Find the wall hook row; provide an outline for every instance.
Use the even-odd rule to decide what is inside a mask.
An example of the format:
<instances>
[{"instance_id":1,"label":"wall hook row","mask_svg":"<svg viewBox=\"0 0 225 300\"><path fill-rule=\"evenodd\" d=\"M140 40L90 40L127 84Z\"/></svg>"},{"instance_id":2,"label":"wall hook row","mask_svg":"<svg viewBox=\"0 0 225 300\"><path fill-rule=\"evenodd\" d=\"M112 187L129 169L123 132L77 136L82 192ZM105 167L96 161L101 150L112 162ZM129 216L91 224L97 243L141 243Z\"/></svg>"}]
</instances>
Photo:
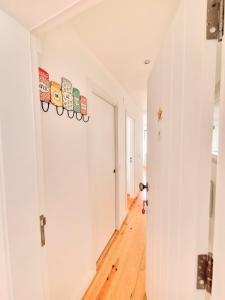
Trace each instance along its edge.
<instances>
[{"instance_id":1,"label":"wall hook row","mask_svg":"<svg viewBox=\"0 0 225 300\"><path fill-rule=\"evenodd\" d=\"M51 104L55 106L57 114L61 117L66 109L68 118L73 119L76 114L76 119L79 121L83 120L84 123L86 123L90 120L90 116L88 116L87 111L87 97L80 95L79 89L73 87L72 82L63 76L61 80L61 84L57 82L49 80L49 74L43 69L39 67L39 85L40 95L41 107L44 112L48 112Z\"/></svg>"}]
</instances>

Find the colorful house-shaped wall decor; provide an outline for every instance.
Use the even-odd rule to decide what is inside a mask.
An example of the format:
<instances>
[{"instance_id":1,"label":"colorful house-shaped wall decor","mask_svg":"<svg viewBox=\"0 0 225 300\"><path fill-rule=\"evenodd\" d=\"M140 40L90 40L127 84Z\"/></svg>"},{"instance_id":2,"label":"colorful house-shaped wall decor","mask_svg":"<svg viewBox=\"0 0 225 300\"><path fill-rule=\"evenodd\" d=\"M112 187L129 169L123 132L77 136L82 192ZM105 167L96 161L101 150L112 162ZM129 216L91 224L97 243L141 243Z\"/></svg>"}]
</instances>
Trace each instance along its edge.
<instances>
[{"instance_id":1,"label":"colorful house-shaped wall decor","mask_svg":"<svg viewBox=\"0 0 225 300\"><path fill-rule=\"evenodd\" d=\"M82 117L84 122L88 122L89 120L89 115L86 119L85 116L87 116L87 98L83 96L80 96L80 101L81 111Z\"/></svg>"},{"instance_id":2,"label":"colorful house-shaped wall decor","mask_svg":"<svg viewBox=\"0 0 225 300\"><path fill-rule=\"evenodd\" d=\"M68 116L69 118L73 118L74 116L74 105L73 90L72 83L67 79L63 77L62 80L62 92L63 106L67 111Z\"/></svg>"},{"instance_id":3,"label":"colorful house-shaped wall decor","mask_svg":"<svg viewBox=\"0 0 225 300\"><path fill-rule=\"evenodd\" d=\"M73 92L74 104L74 111L76 115L76 119L79 121L82 120L81 108L80 97L80 93L79 89L75 88L73 88Z\"/></svg>"},{"instance_id":4,"label":"colorful house-shaped wall decor","mask_svg":"<svg viewBox=\"0 0 225 300\"><path fill-rule=\"evenodd\" d=\"M56 106L56 110L58 115L62 115L64 110L63 105L62 96L61 85L59 83L52 81L51 84L51 103Z\"/></svg>"},{"instance_id":5,"label":"colorful house-shaped wall decor","mask_svg":"<svg viewBox=\"0 0 225 300\"><path fill-rule=\"evenodd\" d=\"M39 69L39 83L40 99L42 107L42 108L46 113L49 109L50 102L51 100L50 87L49 75L44 69L40 68Z\"/></svg>"},{"instance_id":6,"label":"colorful house-shaped wall decor","mask_svg":"<svg viewBox=\"0 0 225 300\"><path fill-rule=\"evenodd\" d=\"M67 111L67 115L71 120L76 114L76 119L80 121L88 122L90 118L87 114L88 114L87 107L87 97L80 95L80 91L78 88L74 88L71 81L64 77L63 76L61 80L61 84L55 81L50 81L49 74L43 69L39 67L39 84L40 98L41 104L43 111L47 112L49 110L50 104L54 105L56 107L56 111L59 116L62 116L65 109Z\"/></svg>"}]
</instances>

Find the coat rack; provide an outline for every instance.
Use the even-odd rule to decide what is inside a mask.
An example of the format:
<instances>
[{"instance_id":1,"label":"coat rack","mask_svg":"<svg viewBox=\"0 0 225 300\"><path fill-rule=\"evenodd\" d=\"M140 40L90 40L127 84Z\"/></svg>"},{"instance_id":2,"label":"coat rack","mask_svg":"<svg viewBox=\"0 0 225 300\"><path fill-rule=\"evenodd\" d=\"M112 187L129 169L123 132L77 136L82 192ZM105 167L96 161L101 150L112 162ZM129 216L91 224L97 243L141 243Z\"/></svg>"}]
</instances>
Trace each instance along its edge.
<instances>
[{"instance_id":1,"label":"coat rack","mask_svg":"<svg viewBox=\"0 0 225 300\"><path fill-rule=\"evenodd\" d=\"M87 97L80 95L80 90L76 88L73 88L71 81L64 77L63 76L61 80L61 84L57 82L49 80L49 74L43 69L39 67L39 85L40 95L41 107L44 112L48 112L51 104L56 107L56 113L61 117L66 109L68 118L73 119L76 115L76 120L81 121L82 119L85 124L90 120L90 116L88 116L87 107Z\"/></svg>"}]
</instances>

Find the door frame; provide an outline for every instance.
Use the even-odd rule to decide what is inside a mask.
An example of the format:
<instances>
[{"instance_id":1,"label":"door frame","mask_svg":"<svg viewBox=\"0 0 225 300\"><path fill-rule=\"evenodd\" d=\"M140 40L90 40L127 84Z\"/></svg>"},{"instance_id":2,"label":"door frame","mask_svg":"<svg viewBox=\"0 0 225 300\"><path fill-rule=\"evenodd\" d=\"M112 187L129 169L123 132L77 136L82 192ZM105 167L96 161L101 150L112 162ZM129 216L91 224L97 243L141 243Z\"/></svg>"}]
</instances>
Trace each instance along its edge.
<instances>
[{"instance_id":1,"label":"door frame","mask_svg":"<svg viewBox=\"0 0 225 300\"><path fill-rule=\"evenodd\" d=\"M133 157L134 161L134 196L135 194L136 173L136 167L135 169L136 161L136 150L135 146L136 142L136 120L134 116L132 116L126 109L125 114L125 172L126 176L125 187L125 200L126 204L125 204L126 209L128 209L127 202L127 172L128 168L127 163L127 119L128 117L133 120L134 124L134 158Z\"/></svg>"},{"instance_id":2,"label":"door frame","mask_svg":"<svg viewBox=\"0 0 225 300\"><path fill-rule=\"evenodd\" d=\"M33 103L33 114L35 129L34 127L35 133L35 142L36 146L35 153L36 157L37 179L37 188L39 208L39 215L46 214L45 201L45 191L44 168L44 161L43 142L42 131L41 112L40 107L39 84L39 77L38 70L41 51L41 45L39 39L35 35L31 35L31 68L33 72L32 81ZM42 270L43 278L42 276L43 296L43 300L49 300L50 295L49 290L48 275L47 252L46 247L40 247Z\"/></svg>"},{"instance_id":3,"label":"door frame","mask_svg":"<svg viewBox=\"0 0 225 300\"><path fill-rule=\"evenodd\" d=\"M113 106L114 110L114 120L115 140L115 167L116 171L115 176L115 230L118 230L120 226L119 221L120 212L119 209L119 178L120 174L119 173L118 152L119 151L118 146L118 102L114 97L110 95L96 83L91 79L87 77L88 94L88 98L91 99L92 95L94 95L98 97L110 105ZM88 126L90 126L89 123Z\"/></svg>"},{"instance_id":4,"label":"door frame","mask_svg":"<svg viewBox=\"0 0 225 300\"><path fill-rule=\"evenodd\" d=\"M210 299L215 300L219 299L223 299L225 295L225 291L222 274L224 268L225 256L224 252L225 246L225 241L223 229L225 224L224 219L224 210L225 206L224 197L225 193L224 182L225 174L224 170L225 162L225 143L224 139L225 125L225 64L225 35L223 38L222 44L221 65L221 69L220 73L221 77L220 82L221 86L220 90L219 113L219 149L217 157L216 188L215 211L214 238L214 242L213 255L214 259L213 272L213 280L212 295Z\"/></svg>"},{"instance_id":5,"label":"door frame","mask_svg":"<svg viewBox=\"0 0 225 300\"><path fill-rule=\"evenodd\" d=\"M0 294L6 300L12 299L13 292L11 279L10 264L10 256L8 244L8 235L7 224L6 203L4 183L4 165L3 154L1 134L1 123L0 125L0 266L1 264L0 273L0 281L2 282Z\"/></svg>"}]
</instances>

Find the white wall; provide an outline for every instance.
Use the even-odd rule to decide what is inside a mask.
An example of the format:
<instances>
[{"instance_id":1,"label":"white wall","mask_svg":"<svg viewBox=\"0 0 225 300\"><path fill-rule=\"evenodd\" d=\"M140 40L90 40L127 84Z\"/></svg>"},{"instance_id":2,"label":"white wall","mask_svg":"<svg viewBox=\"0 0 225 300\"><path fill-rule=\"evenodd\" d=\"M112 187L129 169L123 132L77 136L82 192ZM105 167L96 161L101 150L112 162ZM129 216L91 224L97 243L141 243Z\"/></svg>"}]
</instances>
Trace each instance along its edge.
<instances>
[{"instance_id":1,"label":"white wall","mask_svg":"<svg viewBox=\"0 0 225 300\"><path fill-rule=\"evenodd\" d=\"M88 127L91 123L87 124L73 120L68 119L65 112L62 117L58 117L53 106L47 114L40 111L41 115L42 138L40 142L43 148L44 168L44 199L54 199L55 206L60 212L58 228L51 227L51 220L48 215L48 211L54 208L45 206L48 221L47 230L47 252L55 252L51 247L61 237L62 245L58 245L62 252L66 247L67 251L62 262L58 261L58 265L54 265L58 255L56 252L54 257L48 257L48 270L50 278L54 277L53 281L49 281L51 299L66 299L80 299L95 271L95 262L93 258L93 240L92 230L93 224L91 198L89 192L89 180L88 143ZM142 178L142 124L141 111L102 65L75 35L72 28L65 25L50 32L41 37L41 49L39 57L39 65L48 71L52 80L61 81L61 77L64 76L72 81L73 85L79 88L82 94L87 96L91 102L91 88L97 89L108 96L118 108L118 168L117 172L118 180L118 227L122 224L127 212L126 207L125 136L125 114L127 110L136 120L136 168L135 172L136 192L138 192L138 184ZM94 118L94 111L89 111L90 116ZM53 237L54 229L58 233ZM73 237L67 233L73 233ZM104 116L102 125L104 127ZM66 280L62 281L66 275ZM67 295L63 294L67 290ZM60 269L60 273L56 271Z\"/></svg>"},{"instance_id":2,"label":"white wall","mask_svg":"<svg viewBox=\"0 0 225 300\"><path fill-rule=\"evenodd\" d=\"M0 206L0 215L4 217L4 247L9 251L7 255L10 261L9 270L13 295L13 300L43 300L41 279L40 244L38 199L37 194L34 124L34 118L31 79L30 48L30 33L8 16L4 12L0 11L0 38L1 42L0 53L0 61L1 71L0 75L1 89L0 112L2 149L0 151L3 163L1 166L2 185L0 187L0 195L2 202ZM2 300L7 298L1 297ZM2 288L2 280L0 285Z\"/></svg>"}]
</instances>

